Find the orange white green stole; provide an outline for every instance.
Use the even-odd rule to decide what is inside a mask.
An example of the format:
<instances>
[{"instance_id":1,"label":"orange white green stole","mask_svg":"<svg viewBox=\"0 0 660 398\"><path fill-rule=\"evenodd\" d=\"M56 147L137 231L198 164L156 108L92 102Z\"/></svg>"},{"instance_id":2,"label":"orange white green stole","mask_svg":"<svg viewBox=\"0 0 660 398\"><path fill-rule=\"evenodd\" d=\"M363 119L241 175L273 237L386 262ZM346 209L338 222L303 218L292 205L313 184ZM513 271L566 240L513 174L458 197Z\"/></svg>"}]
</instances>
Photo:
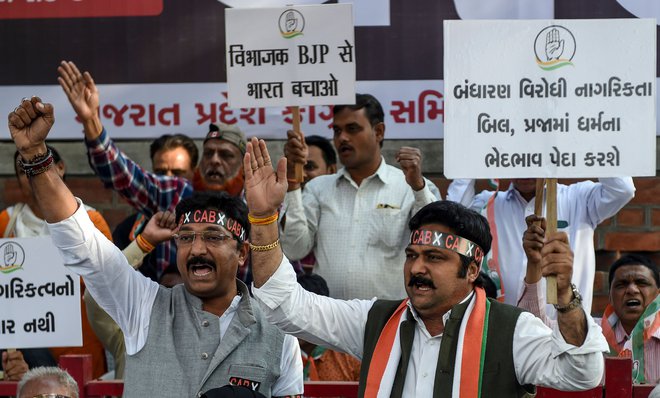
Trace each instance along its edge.
<instances>
[{"instance_id":1,"label":"orange white green stole","mask_svg":"<svg viewBox=\"0 0 660 398\"><path fill-rule=\"evenodd\" d=\"M474 297L469 305L461 322L456 353L461 353L455 358L454 367L454 377L452 389L452 398L476 398L481 397L482 374L484 363L490 305L483 289L476 287ZM392 385L401 355L401 345L399 341L400 324L405 320L408 301L406 298L399 306L392 315L384 327L376 344L366 380L365 398L381 398L390 397Z\"/></svg>"},{"instance_id":2,"label":"orange white green stole","mask_svg":"<svg viewBox=\"0 0 660 398\"><path fill-rule=\"evenodd\" d=\"M601 323L601 328L610 348L610 356L631 357L633 362L633 383L645 383L644 344L653 336L656 331L660 329L660 295L658 295L653 302L649 304L634 327L629 339L622 345L617 342L614 330L619 320L612 306L608 304L605 310Z\"/></svg>"}]
</instances>

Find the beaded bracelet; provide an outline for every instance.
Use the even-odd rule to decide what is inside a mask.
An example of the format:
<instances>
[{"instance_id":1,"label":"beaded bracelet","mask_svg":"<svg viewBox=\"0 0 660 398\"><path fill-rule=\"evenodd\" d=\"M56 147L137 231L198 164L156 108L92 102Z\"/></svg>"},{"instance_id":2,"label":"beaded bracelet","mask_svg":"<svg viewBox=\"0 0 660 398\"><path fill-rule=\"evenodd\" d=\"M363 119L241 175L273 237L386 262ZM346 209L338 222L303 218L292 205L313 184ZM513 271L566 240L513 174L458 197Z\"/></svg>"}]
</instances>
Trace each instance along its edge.
<instances>
[{"instance_id":1,"label":"beaded bracelet","mask_svg":"<svg viewBox=\"0 0 660 398\"><path fill-rule=\"evenodd\" d=\"M262 226L271 224L277 221L279 216L279 212L277 210L274 214L268 217L262 218L258 218L251 216L253 215L248 214L248 218L249 222L253 225L258 225Z\"/></svg>"},{"instance_id":2,"label":"beaded bracelet","mask_svg":"<svg viewBox=\"0 0 660 398\"><path fill-rule=\"evenodd\" d=\"M267 245L254 245L250 243L249 245L251 250L253 251L260 252L270 251L270 250L274 249L280 245L280 240L278 239L275 241Z\"/></svg>"},{"instance_id":3,"label":"beaded bracelet","mask_svg":"<svg viewBox=\"0 0 660 398\"><path fill-rule=\"evenodd\" d=\"M24 160L21 155L19 159L19 164L21 168L29 179L35 176L43 173L49 170L53 166L54 162L52 152L49 148L46 154L39 154L32 158L29 162Z\"/></svg>"}]
</instances>

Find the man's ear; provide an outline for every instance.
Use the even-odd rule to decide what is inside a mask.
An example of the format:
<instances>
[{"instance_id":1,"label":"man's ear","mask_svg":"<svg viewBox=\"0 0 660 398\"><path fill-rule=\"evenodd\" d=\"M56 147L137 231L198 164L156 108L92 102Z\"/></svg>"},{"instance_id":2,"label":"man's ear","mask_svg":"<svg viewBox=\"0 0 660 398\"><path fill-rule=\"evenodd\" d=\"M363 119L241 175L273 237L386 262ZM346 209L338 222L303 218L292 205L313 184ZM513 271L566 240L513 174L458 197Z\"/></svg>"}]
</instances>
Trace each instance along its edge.
<instances>
[{"instance_id":1,"label":"man's ear","mask_svg":"<svg viewBox=\"0 0 660 398\"><path fill-rule=\"evenodd\" d=\"M478 277L480 272L479 264L478 266L474 260L469 263L467 272L467 276L468 280L470 283L474 283Z\"/></svg>"},{"instance_id":2,"label":"man's ear","mask_svg":"<svg viewBox=\"0 0 660 398\"><path fill-rule=\"evenodd\" d=\"M337 171L337 165L335 164L333 164L327 167L328 174L335 174Z\"/></svg>"},{"instance_id":3,"label":"man's ear","mask_svg":"<svg viewBox=\"0 0 660 398\"><path fill-rule=\"evenodd\" d=\"M249 243L245 241L240 245L239 252L239 260L238 258L239 264L239 268L243 266L244 266L250 251L249 244Z\"/></svg>"},{"instance_id":4,"label":"man's ear","mask_svg":"<svg viewBox=\"0 0 660 398\"><path fill-rule=\"evenodd\" d=\"M385 124L384 122L380 122L373 128L375 132L377 140L380 144L384 139L385 129Z\"/></svg>"}]
</instances>

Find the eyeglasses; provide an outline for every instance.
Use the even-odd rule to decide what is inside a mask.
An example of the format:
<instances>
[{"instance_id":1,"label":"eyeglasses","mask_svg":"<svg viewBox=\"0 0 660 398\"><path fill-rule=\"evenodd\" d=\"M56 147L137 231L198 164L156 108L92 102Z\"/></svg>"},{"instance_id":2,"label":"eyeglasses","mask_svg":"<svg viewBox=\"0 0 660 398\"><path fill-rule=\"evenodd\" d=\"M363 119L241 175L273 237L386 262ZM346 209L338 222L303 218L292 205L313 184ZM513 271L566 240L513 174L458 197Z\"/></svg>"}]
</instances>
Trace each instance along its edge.
<instances>
[{"instance_id":1,"label":"eyeglasses","mask_svg":"<svg viewBox=\"0 0 660 398\"><path fill-rule=\"evenodd\" d=\"M65 395L50 393L52 394L42 394L31 397L33 398L70 398L69 396L65 396Z\"/></svg>"},{"instance_id":2,"label":"eyeglasses","mask_svg":"<svg viewBox=\"0 0 660 398\"><path fill-rule=\"evenodd\" d=\"M207 231L197 232L189 231L185 231L178 234L174 234L173 236L178 246L188 246L193 244L196 236L200 236L203 242L210 246L218 246L224 241L234 239L230 236L218 231Z\"/></svg>"}]
</instances>

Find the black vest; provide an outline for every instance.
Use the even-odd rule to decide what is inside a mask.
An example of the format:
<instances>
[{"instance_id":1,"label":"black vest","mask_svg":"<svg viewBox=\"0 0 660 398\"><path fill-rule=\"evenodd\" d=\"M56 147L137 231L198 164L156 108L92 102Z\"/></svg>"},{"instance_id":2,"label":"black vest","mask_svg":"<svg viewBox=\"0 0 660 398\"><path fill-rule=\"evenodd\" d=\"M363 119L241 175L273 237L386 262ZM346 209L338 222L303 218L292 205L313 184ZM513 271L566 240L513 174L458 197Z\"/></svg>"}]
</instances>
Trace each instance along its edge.
<instances>
[{"instance_id":1,"label":"black vest","mask_svg":"<svg viewBox=\"0 0 660 398\"><path fill-rule=\"evenodd\" d=\"M521 397L534 390L532 386L523 386L518 383L514 369L512 344L516 323L522 309L491 300L485 358L482 382L482 396L495 397ZM438 360L433 391L433 398L451 398L455 361L460 325L470 300L453 307L444 329ZM369 366L380 334L386 323L402 301L377 300L369 312L365 329L364 348L360 375L359 398L364 397ZM400 329L400 338L402 346L402 353L390 397L401 398L414 336L415 321L409 313L409 320L402 322Z\"/></svg>"}]
</instances>

